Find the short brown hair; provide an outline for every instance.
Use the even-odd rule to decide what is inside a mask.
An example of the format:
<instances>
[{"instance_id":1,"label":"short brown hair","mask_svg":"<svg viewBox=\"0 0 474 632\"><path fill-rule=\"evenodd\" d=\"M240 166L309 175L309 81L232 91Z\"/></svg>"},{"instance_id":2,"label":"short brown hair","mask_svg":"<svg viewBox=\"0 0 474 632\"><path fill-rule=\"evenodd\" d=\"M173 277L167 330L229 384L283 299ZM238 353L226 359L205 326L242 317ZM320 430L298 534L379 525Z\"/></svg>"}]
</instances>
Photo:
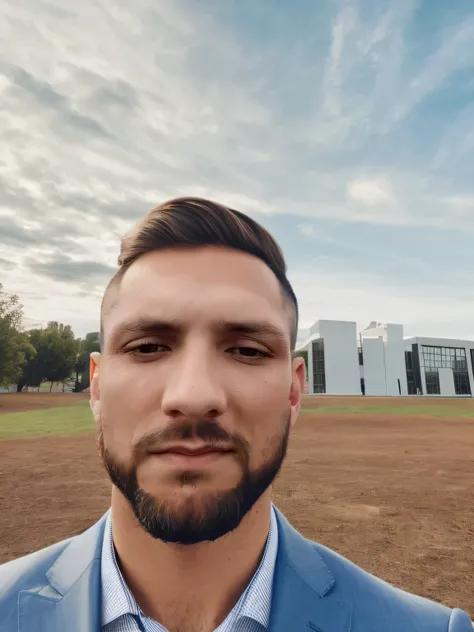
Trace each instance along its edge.
<instances>
[{"instance_id":1,"label":"short brown hair","mask_svg":"<svg viewBox=\"0 0 474 632\"><path fill-rule=\"evenodd\" d=\"M110 289L118 283L128 268L142 255L158 250L175 247L192 247L216 245L243 251L259 258L273 271L279 282L284 296L290 303L294 312L294 322L291 334L291 346L295 348L298 323L298 306L296 296L286 275L287 267L281 248L269 232L257 222L241 212L209 200L193 197L183 197L170 200L154 208L123 237L118 261L119 269L109 283L105 291L101 311L101 341L103 341L103 317L105 300Z\"/></svg>"}]
</instances>

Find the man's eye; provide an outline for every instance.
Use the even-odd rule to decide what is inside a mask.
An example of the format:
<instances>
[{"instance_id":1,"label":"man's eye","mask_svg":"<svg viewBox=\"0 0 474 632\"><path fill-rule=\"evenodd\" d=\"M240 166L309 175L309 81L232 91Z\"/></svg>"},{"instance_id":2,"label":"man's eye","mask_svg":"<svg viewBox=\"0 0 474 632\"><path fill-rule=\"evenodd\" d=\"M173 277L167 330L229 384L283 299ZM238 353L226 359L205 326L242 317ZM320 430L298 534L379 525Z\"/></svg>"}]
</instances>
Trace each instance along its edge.
<instances>
[{"instance_id":1,"label":"man's eye","mask_svg":"<svg viewBox=\"0 0 474 632\"><path fill-rule=\"evenodd\" d=\"M155 343L144 343L132 349L133 352L139 355L144 355L162 352L168 350L168 347Z\"/></svg>"},{"instance_id":2,"label":"man's eye","mask_svg":"<svg viewBox=\"0 0 474 632\"><path fill-rule=\"evenodd\" d=\"M231 352L235 355L248 358L259 358L268 357L268 354L260 350L253 347L236 347L231 349Z\"/></svg>"}]
</instances>

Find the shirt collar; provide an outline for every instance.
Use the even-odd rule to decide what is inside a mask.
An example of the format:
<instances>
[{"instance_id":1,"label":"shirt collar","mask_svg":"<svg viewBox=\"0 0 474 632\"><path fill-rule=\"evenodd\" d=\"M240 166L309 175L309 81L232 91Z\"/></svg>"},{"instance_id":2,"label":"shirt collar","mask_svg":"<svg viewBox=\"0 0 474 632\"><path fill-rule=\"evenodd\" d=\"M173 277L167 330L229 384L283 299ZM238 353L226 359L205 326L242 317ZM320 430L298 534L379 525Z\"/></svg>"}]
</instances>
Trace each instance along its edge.
<instances>
[{"instance_id":1,"label":"shirt collar","mask_svg":"<svg viewBox=\"0 0 474 632\"><path fill-rule=\"evenodd\" d=\"M259 566L251 581L229 616L233 616L237 619L245 617L255 620L265 628L268 628L271 606L273 580L278 548L278 524L273 506L271 512L270 528L263 556ZM122 575L117 560L114 547L112 533L112 516L109 510L105 528L101 559L102 611L102 627L127 614L141 616L140 610Z\"/></svg>"},{"instance_id":2,"label":"shirt collar","mask_svg":"<svg viewBox=\"0 0 474 632\"><path fill-rule=\"evenodd\" d=\"M271 513L270 528L263 556L259 566L248 587L242 596L243 603L240 612L240 616L244 616L256 620L266 629L269 623L271 607L273 580L278 548L278 525L275 512L272 506Z\"/></svg>"},{"instance_id":3,"label":"shirt collar","mask_svg":"<svg viewBox=\"0 0 474 632\"><path fill-rule=\"evenodd\" d=\"M125 582L118 564L113 543L112 528L112 515L110 510L107 518L105 527L101 558L102 616L102 627L125 615L130 614L137 616L139 615L139 608L134 598Z\"/></svg>"}]
</instances>

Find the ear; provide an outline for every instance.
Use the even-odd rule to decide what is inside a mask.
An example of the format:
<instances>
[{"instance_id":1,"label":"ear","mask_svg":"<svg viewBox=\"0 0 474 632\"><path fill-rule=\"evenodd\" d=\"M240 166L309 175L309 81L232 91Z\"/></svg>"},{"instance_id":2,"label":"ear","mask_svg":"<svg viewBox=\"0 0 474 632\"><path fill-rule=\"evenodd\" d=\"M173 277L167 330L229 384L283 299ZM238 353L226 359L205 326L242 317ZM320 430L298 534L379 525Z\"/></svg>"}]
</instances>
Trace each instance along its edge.
<instances>
[{"instance_id":1,"label":"ear","mask_svg":"<svg viewBox=\"0 0 474 632\"><path fill-rule=\"evenodd\" d=\"M291 419L291 424L294 425L299 413L301 405L301 395L306 389L306 369L304 359L299 357L293 359L292 364L292 381L290 395Z\"/></svg>"},{"instance_id":2,"label":"ear","mask_svg":"<svg viewBox=\"0 0 474 632\"><path fill-rule=\"evenodd\" d=\"M101 357L100 353L94 351L90 356L90 405L96 424L99 425L100 421L100 398L99 375L99 369Z\"/></svg>"}]
</instances>

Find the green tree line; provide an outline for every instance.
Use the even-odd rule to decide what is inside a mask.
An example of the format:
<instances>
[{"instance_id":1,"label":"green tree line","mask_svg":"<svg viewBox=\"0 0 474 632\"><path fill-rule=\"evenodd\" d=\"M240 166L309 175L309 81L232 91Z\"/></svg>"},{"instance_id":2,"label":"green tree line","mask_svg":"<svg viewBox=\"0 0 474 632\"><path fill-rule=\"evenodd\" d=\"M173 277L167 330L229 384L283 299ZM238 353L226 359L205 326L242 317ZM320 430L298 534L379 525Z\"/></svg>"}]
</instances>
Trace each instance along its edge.
<instances>
[{"instance_id":1,"label":"green tree line","mask_svg":"<svg viewBox=\"0 0 474 632\"><path fill-rule=\"evenodd\" d=\"M99 350L99 332L89 332L84 339L76 338L71 327L55 321L49 322L45 328L25 330L22 325L23 315L23 307L20 302L18 296L6 293L0 282L0 386L17 384L17 391L21 391L25 386L38 387L46 380L52 383L74 380L75 384L74 391L80 391L89 386L89 357L91 352Z\"/></svg>"}]
</instances>

